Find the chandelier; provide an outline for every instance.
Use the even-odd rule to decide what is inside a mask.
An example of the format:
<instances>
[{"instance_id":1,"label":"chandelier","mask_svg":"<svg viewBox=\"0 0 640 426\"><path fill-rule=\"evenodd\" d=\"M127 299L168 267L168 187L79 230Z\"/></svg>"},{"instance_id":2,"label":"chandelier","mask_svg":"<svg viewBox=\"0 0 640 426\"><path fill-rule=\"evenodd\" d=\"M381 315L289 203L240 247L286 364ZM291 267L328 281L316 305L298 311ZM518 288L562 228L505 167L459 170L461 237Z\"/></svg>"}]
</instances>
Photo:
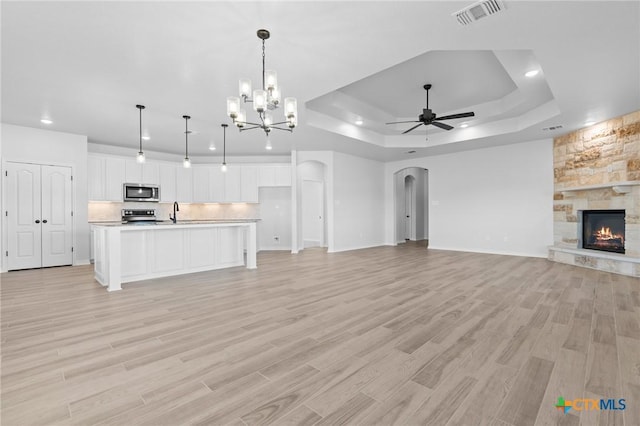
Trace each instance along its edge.
<instances>
[{"instance_id":1,"label":"chandelier","mask_svg":"<svg viewBox=\"0 0 640 426\"><path fill-rule=\"evenodd\" d=\"M262 87L252 91L252 84L250 79L239 79L239 97L232 96L227 98L227 114L240 131L256 129L262 129L267 137L267 149L271 149L269 137L271 130L274 129L292 132L297 124L297 100L291 96L284 99L284 121L275 122L271 112L280 106L282 93L277 83L277 73L272 70L265 70L265 40L271 36L267 29L258 29L257 34L258 38L262 40ZM258 114L259 119L254 122L247 121L246 110L241 108L241 101L245 103L252 103L254 111Z\"/></svg>"}]
</instances>

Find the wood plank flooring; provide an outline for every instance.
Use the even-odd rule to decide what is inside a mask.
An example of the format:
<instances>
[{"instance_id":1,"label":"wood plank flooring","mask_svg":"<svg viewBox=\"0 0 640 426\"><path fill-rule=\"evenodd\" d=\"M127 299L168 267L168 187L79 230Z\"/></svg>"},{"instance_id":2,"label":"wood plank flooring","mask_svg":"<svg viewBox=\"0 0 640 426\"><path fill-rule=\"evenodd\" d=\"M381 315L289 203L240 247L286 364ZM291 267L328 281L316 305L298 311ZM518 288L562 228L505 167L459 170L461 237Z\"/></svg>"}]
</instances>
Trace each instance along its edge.
<instances>
[{"instance_id":1,"label":"wood plank flooring","mask_svg":"<svg viewBox=\"0 0 640 426\"><path fill-rule=\"evenodd\" d=\"M94 281L91 266L54 268L1 274L1 425L181 425L340 425L512 425L640 425L640 280L531 258L430 250L410 243L395 247L383 247L330 254L316 248L294 255L284 252L259 252L257 270L238 268L125 284L123 291L109 293ZM554 407L558 398L626 398L626 411L571 411L565 415Z\"/></svg>"}]
</instances>

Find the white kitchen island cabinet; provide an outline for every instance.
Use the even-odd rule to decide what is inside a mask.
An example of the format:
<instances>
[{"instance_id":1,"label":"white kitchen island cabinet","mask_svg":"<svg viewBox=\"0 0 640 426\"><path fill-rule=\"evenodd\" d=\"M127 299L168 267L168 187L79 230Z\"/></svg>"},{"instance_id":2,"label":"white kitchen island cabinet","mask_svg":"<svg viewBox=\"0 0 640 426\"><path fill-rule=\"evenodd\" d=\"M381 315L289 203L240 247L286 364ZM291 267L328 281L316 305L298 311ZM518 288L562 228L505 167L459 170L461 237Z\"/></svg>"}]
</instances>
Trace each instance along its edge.
<instances>
[{"instance_id":1,"label":"white kitchen island cabinet","mask_svg":"<svg viewBox=\"0 0 640 426\"><path fill-rule=\"evenodd\" d=\"M121 290L121 284L129 282L244 265L249 269L257 268L256 253L256 221L204 221L172 224L171 222L149 225L94 225L95 279L110 291Z\"/></svg>"}]
</instances>

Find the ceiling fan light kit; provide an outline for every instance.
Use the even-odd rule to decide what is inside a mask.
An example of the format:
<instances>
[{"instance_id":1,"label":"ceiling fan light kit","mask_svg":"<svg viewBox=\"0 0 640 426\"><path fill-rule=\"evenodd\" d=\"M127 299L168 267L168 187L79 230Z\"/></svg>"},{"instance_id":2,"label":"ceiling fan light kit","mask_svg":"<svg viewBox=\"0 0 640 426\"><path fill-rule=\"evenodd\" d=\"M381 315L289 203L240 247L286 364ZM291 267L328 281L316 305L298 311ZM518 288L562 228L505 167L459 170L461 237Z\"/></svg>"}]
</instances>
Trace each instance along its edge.
<instances>
[{"instance_id":1,"label":"ceiling fan light kit","mask_svg":"<svg viewBox=\"0 0 640 426\"><path fill-rule=\"evenodd\" d=\"M252 90L252 84L250 79L243 78L239 80L239 97L232 96L227 98L227 114L240 131L258 129L262 129L268 138L272 129L292 132L297 125L297 98L290 97L284 98L284 121L275 122L270 112L280 107L282 95L281 89L278 85L277 72L265 69L265 40L270 39L270 32L265 29L258 29L257 34L258 38L262 40L262 87ZM247 121L247 111L240 106L245 103L252 103L253 109L258 115L259 120L255 122Z\"/></svg>"},{"instance_id":2,"label":"ceiling fan light kit","mask_svg":"<svg viewBox=\"0 0 640 426\"><path fill-rule=\"evenodd\" d=\"M384 123L388 125L392 124L411 123L420 123L401 133L406 134L423 125L432 125L447 131L453 129L454 127L439 121L446 120L463 118L475 116L474 112L470 112L460 113L439 117L429 108L429 91L432 87L432 84L427 83L423 87L426 92L426 108L424 108L422 114L418 115L418 120L403 121Z\"/></svg>"}]
</instances>

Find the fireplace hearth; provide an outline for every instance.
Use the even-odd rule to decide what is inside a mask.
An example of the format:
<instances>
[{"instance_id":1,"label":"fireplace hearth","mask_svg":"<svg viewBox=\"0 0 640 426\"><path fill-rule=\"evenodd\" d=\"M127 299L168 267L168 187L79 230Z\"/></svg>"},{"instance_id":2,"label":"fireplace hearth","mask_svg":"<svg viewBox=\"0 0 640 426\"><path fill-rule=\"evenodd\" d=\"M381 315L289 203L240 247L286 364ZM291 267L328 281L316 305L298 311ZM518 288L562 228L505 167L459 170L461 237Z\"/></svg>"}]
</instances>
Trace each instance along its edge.
<instances>
[{"instance_id":1,"label":"fireplace hearth","mask_svg":"<svg viewBox=\"0 0 640 426\"><path fill-rule=\"evenodd\" d=\"M596 250L618 253L625 253L625 210L584 210L582 213L582 248Z\"/></svg>"}]
</instances>

